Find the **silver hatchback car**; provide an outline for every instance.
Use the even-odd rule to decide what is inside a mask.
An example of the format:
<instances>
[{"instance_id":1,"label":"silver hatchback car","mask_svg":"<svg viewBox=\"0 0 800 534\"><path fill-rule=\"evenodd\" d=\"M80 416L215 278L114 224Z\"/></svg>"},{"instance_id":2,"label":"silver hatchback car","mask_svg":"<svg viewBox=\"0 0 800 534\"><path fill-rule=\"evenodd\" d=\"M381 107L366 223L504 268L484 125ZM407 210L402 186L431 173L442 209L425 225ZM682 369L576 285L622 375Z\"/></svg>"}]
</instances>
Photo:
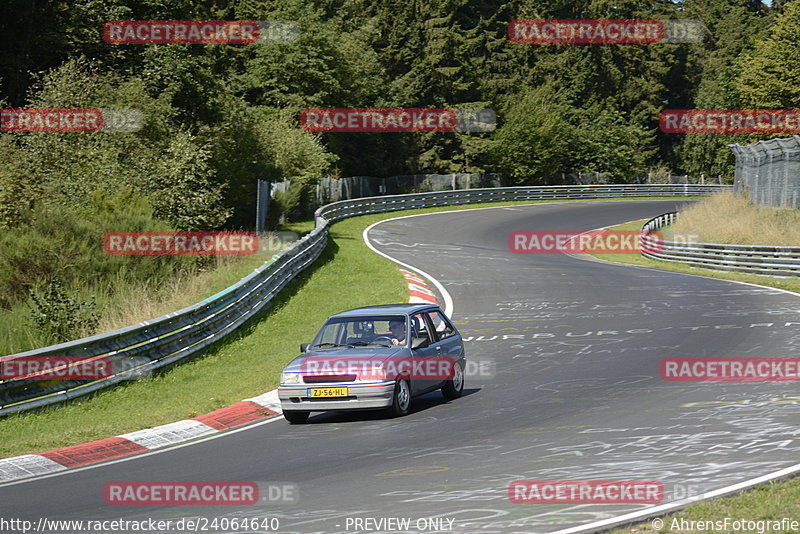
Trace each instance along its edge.
<instances>
[{"instance_id":1,"label":"silver hatchback car","mask_svg":"<svg viewBox=\"0 0 800 534\"><path fill-rule=\"evenodd\" d=\"M314 412L336 410L388 409L396 416L408 414L412 398L440 388L447 399L460 398L464 385L465 353L461 335L438 306L427 304L398 304L367 307L345 311L329 317L312 342L300 345L302 354L287 365L282 372L278 392L284 416L291 423L303 423Z\"/></svg>"}]
</instances>

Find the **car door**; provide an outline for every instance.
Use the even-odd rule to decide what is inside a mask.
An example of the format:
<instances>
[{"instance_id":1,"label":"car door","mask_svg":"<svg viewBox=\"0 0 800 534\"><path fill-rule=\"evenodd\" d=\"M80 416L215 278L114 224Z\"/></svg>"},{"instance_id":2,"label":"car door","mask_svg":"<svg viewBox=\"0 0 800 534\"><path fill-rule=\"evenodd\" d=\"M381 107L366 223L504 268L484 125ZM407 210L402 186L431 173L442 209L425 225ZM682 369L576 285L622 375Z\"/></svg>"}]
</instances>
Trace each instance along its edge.
<instances>
[{"instance_id":1,"label":"car door","mask_svg":"<svg viewBox=\"0 0 800 534\"><path fill-rule=\"evenodd\" d=\"M418 313L410 317L410 331L412 344L415 339L424 340L424 345L418 348L412 350L412 363L411 384L410 384L412 395L418 395L423 393L428 390L434 389L437 382L434 377L429 377L426 372L430 367L429 362L435 361L440 349L435 346L432 328L426 313Z\"/></svg>"},{"instance_id":2,"label":"car door","mask_svg":"<svg viewBox=\"0 0 800 534\"><path fill-rule=\"evenodd\" d=\"M434 337L433 345L437 356L450 359L454 363L458 363L463 365L464 351L461 336L446 316L441 310L432 310L426 313L431 326L431 330Z\"/></svg>"}]
</instances>

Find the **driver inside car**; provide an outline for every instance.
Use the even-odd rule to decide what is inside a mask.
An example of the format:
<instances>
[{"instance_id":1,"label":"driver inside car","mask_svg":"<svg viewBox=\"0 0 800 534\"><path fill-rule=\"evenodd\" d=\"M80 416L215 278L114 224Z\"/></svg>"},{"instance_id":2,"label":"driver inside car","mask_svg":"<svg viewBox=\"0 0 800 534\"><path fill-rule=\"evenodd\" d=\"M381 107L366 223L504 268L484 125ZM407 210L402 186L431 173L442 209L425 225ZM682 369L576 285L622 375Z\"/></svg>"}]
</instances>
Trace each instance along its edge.
<instances>
[{"instance_id":1,"label":"driver inside car","mask_svg":"<svg viewBox=\"0 0 800 534\"><path fill-rule=\"evenodd\" d=\"M391 340L393 345L402 345L406 343L406 330L405 321L391 321L389 325L389 330L394 337L395 338Z\"/></svg>"}]
</instances>

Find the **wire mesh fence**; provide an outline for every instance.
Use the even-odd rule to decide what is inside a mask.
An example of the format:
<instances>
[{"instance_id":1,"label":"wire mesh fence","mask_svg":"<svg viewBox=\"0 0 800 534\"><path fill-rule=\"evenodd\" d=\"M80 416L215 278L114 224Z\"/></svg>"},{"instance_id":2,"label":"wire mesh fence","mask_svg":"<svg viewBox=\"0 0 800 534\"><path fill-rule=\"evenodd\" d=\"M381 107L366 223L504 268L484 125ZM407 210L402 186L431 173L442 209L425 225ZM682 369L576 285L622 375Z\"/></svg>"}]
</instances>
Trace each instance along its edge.
<instances>
[{"instance_id":1,"label":"wire mesh fence","mask_svg":"<svg viewBox=\"0 0 800 534\"><path fill-rule=\"evenodd\" d=\"M736 158L734 190L737 194L747 193L752 203L763 206L799 208L800 204L800 136L796 135L788 138L777 138L746 145L733 144L729 145Z\"/></svg>"},{"instance_id":2,"label":"wire mesh fence","mask_svg":"<svg viewBox=\"0 0 800 534\"><path fill-rule=\"evenodd\" d=\"M376 196L429 192L435 191L498 187L502 186L500 174L491 173L483 174L469 173L457 173L453 174L421 174L386 177L356 176L340 178L322 177L315 186L315 205L319 206L336 201ZM292 181L284 181L273 184L273 192L288 191Z\"/></svg>"},{"instance_id":3,"label":"wire mesh fence","mask_svg":"<svg viewBox=\"0 0 800 534\"><path fill-rule=\"evenodd\" d=\"M641 184L722 184L723 182L720 176L713 177L666 174L661 176L656 173L651 173L646 175L639 175L631 177L625 180L624 183ZM580 172L576 173L562 173L561 176L551 177L543 181L545 185L577 185L610 184L619 183L619 181L604 173L592 172Z\"/></svg>"},{"instance_id":4,"label":"wire mesh fence","mask_svg":"<svg viewBox=\"0 0 800 534\"><path fill-rule=\"evenodd\" d=\"M321 206L331 202L377 196L440 191L491 188L504 186L501 175L496 173L455 173L453 174L421 174L386 177L354 176L341 178L323 177L315 186L315 206ZM563 173L543 181L542 185L575 185L612 184L616 182L604 173L586 172L582 173ZM668 175L659 180L649 174L630 179L625 183L638 184L660 183L665 184L722 184L720 177L693 177L685 175ZM291 180L271 184L273 193L289 191Z\"/></svg>"}]
</instances>

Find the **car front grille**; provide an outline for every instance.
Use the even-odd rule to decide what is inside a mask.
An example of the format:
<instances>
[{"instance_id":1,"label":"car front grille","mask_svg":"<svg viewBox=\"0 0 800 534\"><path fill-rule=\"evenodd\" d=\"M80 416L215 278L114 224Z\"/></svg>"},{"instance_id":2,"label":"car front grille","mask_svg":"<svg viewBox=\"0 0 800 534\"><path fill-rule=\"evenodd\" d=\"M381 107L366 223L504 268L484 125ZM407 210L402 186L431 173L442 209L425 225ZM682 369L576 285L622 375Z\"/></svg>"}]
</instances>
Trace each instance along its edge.
<instances>
[{"instance_id":1,"label":"car front grille","mask_svg":"<svg viewBox=\"0 0 800 534\"><path fill-rule=\"evenodd\" d=\"M313 375L304 375L303 378L304 382L308 384L331 382L351 382L356 380L357 376L354 374L332 374L324 375L317 374Z\"/></svg>"}]
</instances>

